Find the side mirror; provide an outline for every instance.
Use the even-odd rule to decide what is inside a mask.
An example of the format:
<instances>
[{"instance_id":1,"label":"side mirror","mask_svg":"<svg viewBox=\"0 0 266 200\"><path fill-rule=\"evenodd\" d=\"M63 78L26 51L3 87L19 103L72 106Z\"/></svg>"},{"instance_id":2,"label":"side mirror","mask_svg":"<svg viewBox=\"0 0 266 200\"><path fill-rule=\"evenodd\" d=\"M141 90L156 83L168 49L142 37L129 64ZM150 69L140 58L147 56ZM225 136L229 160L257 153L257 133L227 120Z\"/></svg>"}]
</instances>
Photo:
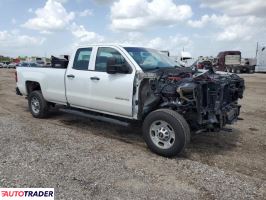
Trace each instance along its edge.
<instances>
[{"instance_id":1,"label":"side mirror","mask_svg":"<svg viewBox=\"0 0 266 200\"><path fill-rule=\"evenodd\" d=\"M127 64L126 63L122 64L116 64L116 62L114 58L109 58L107 62L107 69L106 69L108 74L114 74L118 73L122 74L126 74L130 73L130 70Z\"/></svg>"}]
</instances>

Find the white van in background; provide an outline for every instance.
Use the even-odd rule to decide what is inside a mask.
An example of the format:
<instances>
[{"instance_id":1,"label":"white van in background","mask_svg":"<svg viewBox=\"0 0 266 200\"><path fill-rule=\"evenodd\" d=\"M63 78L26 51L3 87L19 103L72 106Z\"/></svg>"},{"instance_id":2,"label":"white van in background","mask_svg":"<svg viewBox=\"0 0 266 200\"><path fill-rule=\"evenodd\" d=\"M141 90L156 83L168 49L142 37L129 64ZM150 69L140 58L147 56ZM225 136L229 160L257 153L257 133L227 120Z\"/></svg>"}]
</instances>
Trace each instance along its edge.
<instances>
[{"instance_id":1,"label":"white van in background","mask_svg":"<svg viewBox=\"0 0 266 200\"><path fill-rule=\"evenodd\" d=\"M181 51L179 55L177 56L170 56L173 60L179 63L184 67L189 67L196 61L195 57L194 59L189 52Z\"/></svg>"}]
</instances>

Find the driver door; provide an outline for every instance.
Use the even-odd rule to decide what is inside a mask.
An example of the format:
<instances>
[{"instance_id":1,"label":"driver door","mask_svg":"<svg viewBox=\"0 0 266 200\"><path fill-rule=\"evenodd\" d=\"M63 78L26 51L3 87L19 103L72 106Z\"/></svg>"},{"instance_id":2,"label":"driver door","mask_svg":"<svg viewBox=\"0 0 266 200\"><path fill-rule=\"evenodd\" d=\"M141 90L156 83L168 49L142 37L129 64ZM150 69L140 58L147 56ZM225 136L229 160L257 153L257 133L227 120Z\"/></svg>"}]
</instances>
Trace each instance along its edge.
<instances>
[{"instance_id":1,"label":"driver door","mask_svg":"<svg viewBox=\"0 0 266 200\"><path fill-rule=\"evenodd\" d=\"M104 112L131 117L132 117L132 109L133 89L135 74L135 69L128 64L129 61L126 58L126 57L120 49L113 47L98 47L96 56L95 61L94 69L90 71L90 104L93 109ZM117 65L121 64L125 64L131 68L128 73L124 74L119 73L113 74L107 74L107 63L111 58Z\"/></svg>"}]
</instances>

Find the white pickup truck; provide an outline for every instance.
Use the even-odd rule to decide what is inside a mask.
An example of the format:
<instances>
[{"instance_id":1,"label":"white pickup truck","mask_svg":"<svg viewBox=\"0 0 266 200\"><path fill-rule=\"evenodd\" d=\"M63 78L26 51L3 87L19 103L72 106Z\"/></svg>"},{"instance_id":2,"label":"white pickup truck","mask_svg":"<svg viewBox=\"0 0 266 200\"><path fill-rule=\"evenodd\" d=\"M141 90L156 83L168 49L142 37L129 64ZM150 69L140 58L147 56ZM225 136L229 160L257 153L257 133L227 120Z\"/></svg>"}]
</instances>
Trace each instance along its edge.
<instances>
[{"instance_id":1,"label":"white pickup truck","mask_svg":"<svg viewBox=\"0 0 266 200\"><path fill-rule=\"evenodd\" d=\"M18 67L16 73L17 86L16 90L17 94L27 96L29 108L33 116L37 118L43 118L47 116L50 107L59 104L63 106L61 110L69 113L82 115L116 123L126 123L134 121L143 122L143 136L149 148L154 152L163 156L174 156L182 152L189 142L191 133L199 133L205 131L217 131L223 128L226 124L230 124L237 120L240 108L237 102L243 96L244 86L244 81L235 74L217 74L212 71L200 71L181 67L169 58L158 51L148 48L117 45L91 45L77 49L66 63L61 66L53 65L49 67L35 68Z\"/></svg>"}]
</instances>

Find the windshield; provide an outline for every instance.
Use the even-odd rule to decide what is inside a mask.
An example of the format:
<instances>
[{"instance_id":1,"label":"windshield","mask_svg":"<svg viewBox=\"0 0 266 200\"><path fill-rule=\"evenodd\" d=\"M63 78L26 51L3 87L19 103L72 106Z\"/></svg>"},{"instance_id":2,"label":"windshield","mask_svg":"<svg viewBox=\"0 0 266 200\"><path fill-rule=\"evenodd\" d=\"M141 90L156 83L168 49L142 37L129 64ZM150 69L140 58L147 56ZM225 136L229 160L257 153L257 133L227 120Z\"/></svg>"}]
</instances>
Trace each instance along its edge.
<instances>
[{"instance_id":1,"label":"windshield","mask_svg":"<svg viewBox=\"0 0 266 200\"><path fill-rule=\"evenodd\" d=\"M170 68L180 67L180 65L176 62L162 53L159 52L159 51L147 48L131 47L125 47L124 49L129 53L142 69L144 71L157 70L155 69L167 68L172 67Z\"/></svg>"}]
</instances>

